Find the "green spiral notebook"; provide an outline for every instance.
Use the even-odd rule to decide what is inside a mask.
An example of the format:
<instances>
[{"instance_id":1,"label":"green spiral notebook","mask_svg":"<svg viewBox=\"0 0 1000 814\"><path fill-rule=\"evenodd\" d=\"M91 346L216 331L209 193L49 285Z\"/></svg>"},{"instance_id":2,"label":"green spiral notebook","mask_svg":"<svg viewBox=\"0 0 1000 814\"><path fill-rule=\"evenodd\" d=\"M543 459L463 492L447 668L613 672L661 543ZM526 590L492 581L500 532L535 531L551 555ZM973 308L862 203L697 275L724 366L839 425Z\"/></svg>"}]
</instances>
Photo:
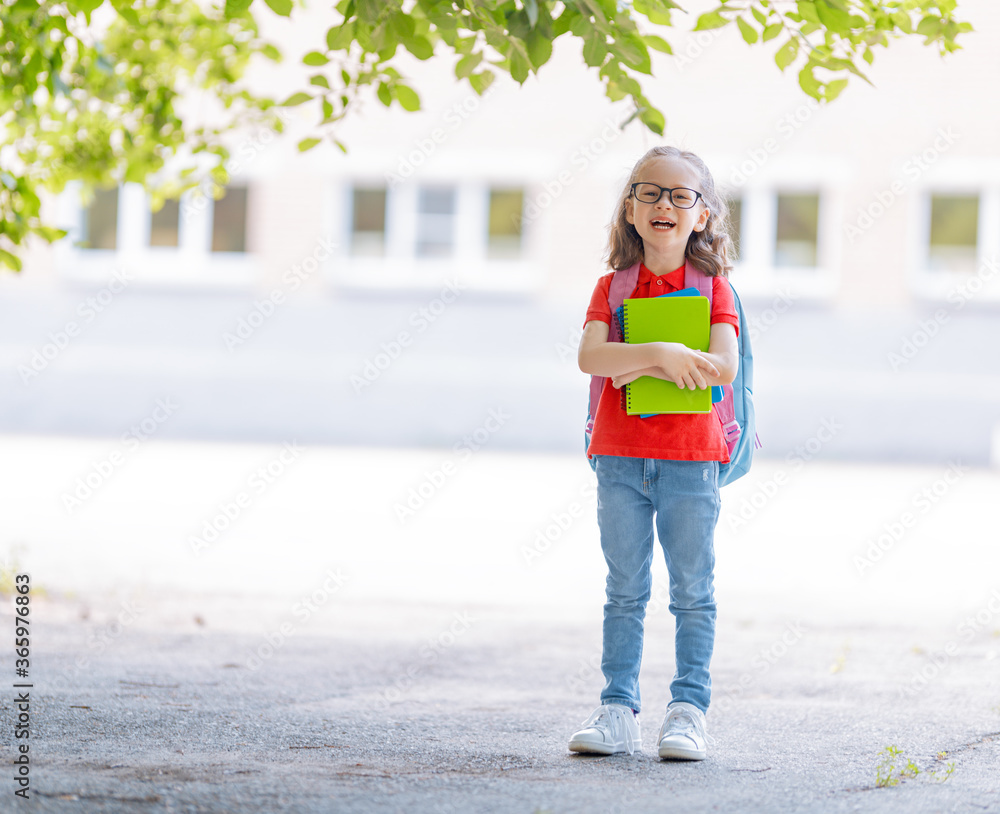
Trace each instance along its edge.
<instances>
[{"instance_id":1,"label":"green spiral notebook","mask_svg":"<svg viewBox=\"0 0 1000 814\"><path fill-rule=\"evenodd\" d=\"M624 340L631 344L659 341L679 342L691 348L708 352L710 343L710 316L708 299L703 296L671 297L632 298L624 300L622 327ZM712 389L681 389L672 382L649 376L643 376L625 386L624 400L628 415L655 413L709 413L712 408Z\"/></svg>"}]
</instances>

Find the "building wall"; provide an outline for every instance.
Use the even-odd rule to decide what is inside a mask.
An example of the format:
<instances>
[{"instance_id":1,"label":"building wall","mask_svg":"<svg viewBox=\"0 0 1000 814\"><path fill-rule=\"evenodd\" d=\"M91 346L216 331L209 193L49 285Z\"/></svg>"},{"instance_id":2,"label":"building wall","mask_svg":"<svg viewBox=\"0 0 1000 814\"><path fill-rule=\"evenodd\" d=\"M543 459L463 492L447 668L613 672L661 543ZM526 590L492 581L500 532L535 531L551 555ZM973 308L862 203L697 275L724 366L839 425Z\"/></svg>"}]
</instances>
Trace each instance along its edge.
<instances>
[{"instance_id":1,"label":"building wall","mask_svg":"<svg viewBox=\"0 0 1000 814\"><path fill-rule=\"evenodd\" d=\"M288 109L286 134L252 130L232 135L235 183L249 186L246 256L213 256L202 244L179 251L150 251L143 245L142 191L122 190L119 251L100 255L66 246L32 252L28 274L49 281L107 275L116 264L133 268L137 278L160 285L223 286L269 291L287 286L289 272L302 276L297 290L319 296L349 288L434 288L453 278L481 290L525 293L545 301L585 302L603 265L606 228L618 191L636 158L656 143L675 144L703 155L719 183L743 201L743 257L732 278L745 295L767 298L784 294L858 312L877 307L911 308L925 301L944 302L970 273L925 270L930 193L979 194L978 266L1000 251L1000 109L990 103L990 86L1000 73L1000 49L992 48L1000 10L985 0L967 0L960 5L978 32L966 38L966 48L943 59L916 40L895 42L869 70L872 87L855 77L836 103L821 107L799 90L795 68L781 74L772 59L779 40L751 49L734 30L668 34L677 56L654 53L654 77L646 80L648 95L668 116L667 134L661 140L635 124L616 129L629 114L628 105L605 100L594 69L583 66L576 41L559 39L551 62L521 87L501 76L484 99L452 77L453 60L400 60L400 68L420 90L424 109L413 115L369 99L336 133L350 147L347 156L328 143L299 155L297 139L313 134L314 108ZM820 192L819 257L816 269L781 269L773 263L776 194L780 192ZM266 16L265 32L284 44L286 64L256 71L253 85L280 98L307 81L296 55L318 47L330 18L319 3L292 23ZM420 260L407 245L418 230L413 213L423 187L436 184L457 186L455 256ZM487 189L523 187L526 207L522 254L517 260L491 261L485 257L481 230ZM384 258L355 258L350 251L352 190L355 185L389 188L389 231ZM79 207L72 189L55 205L64 224L80 224ZM1000 298L996 276L985 266L986 285L976 294L983 302ZM320 272L293 272L310 257L322 257ZM713 4L693 2L682 24Z\"/></svg>"}]
</instances>

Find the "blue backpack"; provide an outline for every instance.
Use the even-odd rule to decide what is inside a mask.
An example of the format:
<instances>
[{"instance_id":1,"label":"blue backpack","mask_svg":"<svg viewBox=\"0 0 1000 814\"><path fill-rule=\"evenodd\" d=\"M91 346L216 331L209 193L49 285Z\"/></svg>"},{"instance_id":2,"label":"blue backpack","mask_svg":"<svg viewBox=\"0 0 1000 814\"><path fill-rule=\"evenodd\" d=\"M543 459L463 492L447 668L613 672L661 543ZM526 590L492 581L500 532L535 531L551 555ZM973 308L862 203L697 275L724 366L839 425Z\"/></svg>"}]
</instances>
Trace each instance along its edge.
<instances>
[{"instance_id":1,"label":"blue backpack","mask_svg":"<svg viewBox=\"0 0 1000 814\"><path fill-rule=\"evenodd\" d=\"M720 463L718 483L720 487L737 479L749 471L755 449L762 446L756 432L755 415L752 397L753 379L753 358L748 328L740 299L733 288L734 302L739 319L739 366L734 382L721 387L723 397L712 405L720 420L730 457L730 463ZM640 263L615 272L609 288L609 303L612 315L608 341L622 341L622 334L618 319L618 312L626 297L633 292L637 283ZM585 433L585 450L589 448L596 414L606 377L592 376ZM711 312L713 279L685 261L684 288L697 288L699 294L708 298ZM588 455L591 468L596 470L596 461Z\"/></svg>"}]
</instances>

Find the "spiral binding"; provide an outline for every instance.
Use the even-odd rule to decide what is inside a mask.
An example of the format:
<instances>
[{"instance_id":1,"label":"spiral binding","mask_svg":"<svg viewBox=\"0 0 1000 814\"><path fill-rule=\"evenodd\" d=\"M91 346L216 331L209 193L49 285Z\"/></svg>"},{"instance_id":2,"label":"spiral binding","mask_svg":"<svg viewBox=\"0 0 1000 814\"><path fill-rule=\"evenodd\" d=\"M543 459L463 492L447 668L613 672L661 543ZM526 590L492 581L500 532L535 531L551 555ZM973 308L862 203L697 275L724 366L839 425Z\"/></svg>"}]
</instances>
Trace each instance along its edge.
<instances>
[{"instance_id":1,"label":"spiral binding","mask_svg":"<svg viewBox=\"0 0 1000 814\"><path fill-rule=\"evenodd\" d=\"M628 413L631 409L631 390L632 384L630 383L623 388L621 393L622 403L622 407ZM620 319L622 330L623 341L628 344L628 327L627 312L623 303L620 309L621 314Z\"/></svg>"}]
</instances>

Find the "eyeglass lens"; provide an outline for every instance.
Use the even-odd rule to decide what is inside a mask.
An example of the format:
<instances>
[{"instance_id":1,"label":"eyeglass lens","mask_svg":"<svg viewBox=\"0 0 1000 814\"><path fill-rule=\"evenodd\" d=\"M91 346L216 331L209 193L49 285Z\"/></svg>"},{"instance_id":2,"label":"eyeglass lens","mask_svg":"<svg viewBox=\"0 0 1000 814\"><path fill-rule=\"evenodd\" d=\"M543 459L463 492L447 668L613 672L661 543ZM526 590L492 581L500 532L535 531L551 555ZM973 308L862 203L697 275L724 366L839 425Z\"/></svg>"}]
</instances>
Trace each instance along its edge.
<instances>
[{"instance_id":1,"label":"eyeglass lens","mask_svg":"<svg viewBox=\"0 0 1000 814\"><path fill-rule=\"evenodd\" d=\"M641 201L648 203L656 203L668 190L651 183L638 183L635 187L635 195ZM676 188L669 192L671 203L680 208L691 208L697 200L697 192L687 188Z\"/></svg>"}]
</instances>

